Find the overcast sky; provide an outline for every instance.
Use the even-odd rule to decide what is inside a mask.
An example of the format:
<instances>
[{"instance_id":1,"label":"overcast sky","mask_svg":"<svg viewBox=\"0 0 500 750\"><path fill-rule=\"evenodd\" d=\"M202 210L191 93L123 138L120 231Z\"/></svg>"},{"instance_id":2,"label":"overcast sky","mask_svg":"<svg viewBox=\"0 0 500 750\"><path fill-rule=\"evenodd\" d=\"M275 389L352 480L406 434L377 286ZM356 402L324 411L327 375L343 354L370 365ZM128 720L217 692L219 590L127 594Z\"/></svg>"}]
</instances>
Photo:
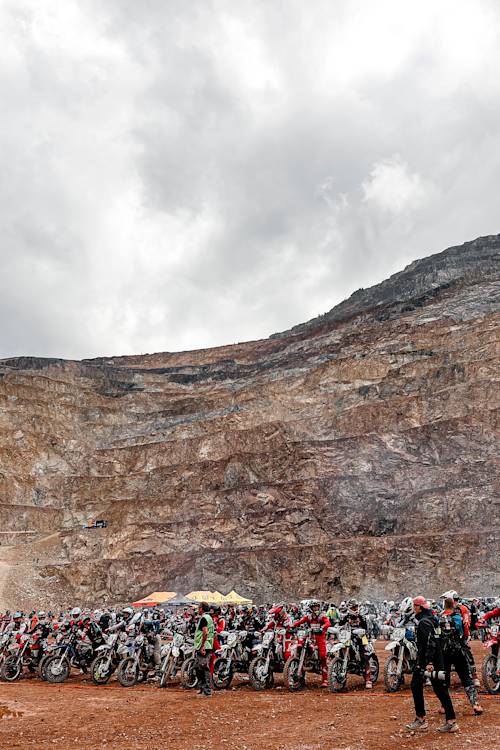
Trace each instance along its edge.
<instances>
[{"instance_id":1,"label":"overcast sky","mask_svg":"<svg viewBox=\"0 0 500 750\"><path fill-rule=\"evenodd\" d=\"M198 348L264 337L325 312L356 289L376 283L413 260L484 234L500 233L500 3L496 0L376 0L75 0L0 0L0 357L25 354L69 358Z\"/></svg>"}]
</instances>

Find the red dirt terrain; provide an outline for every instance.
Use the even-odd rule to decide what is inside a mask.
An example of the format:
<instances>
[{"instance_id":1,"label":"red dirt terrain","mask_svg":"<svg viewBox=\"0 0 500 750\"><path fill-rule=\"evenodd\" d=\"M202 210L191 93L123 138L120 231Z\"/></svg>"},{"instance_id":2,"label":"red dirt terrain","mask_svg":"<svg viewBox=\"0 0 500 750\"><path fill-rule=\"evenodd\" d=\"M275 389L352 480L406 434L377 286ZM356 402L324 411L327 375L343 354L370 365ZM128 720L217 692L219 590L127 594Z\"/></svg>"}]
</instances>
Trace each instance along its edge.
<instances>
[{"instance_id":1,"label":"red dirt terrain","mask_svg":"<svg viewBox=\"0 0 500 750\"><path fill-rule=\"evenodd\" d=\"M73 677L62 686L42 684L37 678L27 678L15 684L0 683L0 748L57 748L61 750L100 750L107 747L122 750L223 750L228 747L243 750L312 750L334 747L338 750L387 750L415 747L427 749L450 748L457 750L476 747L486 750L497 745L500 722L500 698L480 695L486 713L481 717L473 717L462 689L454 685L452 693L460 731L452 736L441 736L436 731L443 719L438 713L438 703L431 690L427 689L429 732L412 735L404 729L404 724L415 716L409 687L396 694L386 694L380 681L369 694L356 682L348 693L336 695L320 689L314 677L304 692L292 694L282 688L279 677L277 689L257 694L242 679L233 689L214 694L213 699L205 699L176 687L161 690L153 686L125 689L114 683L106 687L95 687L87 678ZM473 644L479 665L484 653L479 644ZM384 644L379 643L376 648L381 656Z\"/></svg>"}]
</instances>

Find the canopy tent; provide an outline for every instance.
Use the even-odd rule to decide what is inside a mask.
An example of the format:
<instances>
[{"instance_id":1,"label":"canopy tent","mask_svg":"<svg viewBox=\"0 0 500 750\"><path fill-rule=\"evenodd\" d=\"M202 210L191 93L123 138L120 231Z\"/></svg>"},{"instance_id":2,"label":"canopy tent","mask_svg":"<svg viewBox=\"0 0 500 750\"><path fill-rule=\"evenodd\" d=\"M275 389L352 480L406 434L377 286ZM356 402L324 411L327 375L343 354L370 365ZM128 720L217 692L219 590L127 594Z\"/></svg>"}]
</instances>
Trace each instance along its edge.
<instances>
[{"instance_id":1,"label":"canopy tent","mask_svg":"<svg viewBox=\"0 0 500 750\"><path fill-rule=\"evenodd\" d=\"M231 590L224 598L224 602L230 604L252 604L252 600L241 596L235 590Z\"/></svg>"},{"instance_id":2,"label":"canopy tent","mask_svg":"<svg viewBox=\"0 0 500 750\"><path fill-rule=\"evenodd\" d=\"M198 602L205 601L211 604L251 604L252 600L243 597L233 590L226 595L221 594L219 591L193 591L186 595L189 598Z\"/></svg>"},{"instance_id":3,"label":"canopy tent","mask_svg":"<svg viewBox=\"0 0 500 750\"><path fill-rule=\"evenodd\" d=\"M186 597L197 602L207 601L205 602L213 604L217 603L218 604L223 602L223 596L218 591L214 592L206 590L202 591L193 591L187 594Z\"/></svg>"},{"instance_id":4,"label":"canopy tent","mask_svg":"<svg viewBox=\"0 0 500 750\"><path fill-rule=\"evenodd\" d=\"M144 598L139 600L132 603L132 606L136 607L140 607L157 606L166 602L172 599L176 596L176 592L153 592L153 593Z\"/></svg>"}]
</instances>

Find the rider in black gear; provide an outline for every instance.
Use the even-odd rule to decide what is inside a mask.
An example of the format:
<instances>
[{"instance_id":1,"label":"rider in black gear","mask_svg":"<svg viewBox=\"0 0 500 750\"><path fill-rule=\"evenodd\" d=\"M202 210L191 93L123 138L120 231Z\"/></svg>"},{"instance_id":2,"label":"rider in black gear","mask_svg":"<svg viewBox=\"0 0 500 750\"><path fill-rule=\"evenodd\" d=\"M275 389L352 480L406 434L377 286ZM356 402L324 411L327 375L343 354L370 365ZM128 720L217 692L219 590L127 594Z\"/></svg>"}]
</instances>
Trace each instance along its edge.
<instances>
[{"instance_id":1,"label":"rider in black gear","mask_svg":"<svg viewBox=\"0 0 500 750\"><path fill-rule=\"evenodd\" d=\"M357 600L353 598L347 602L347 612L340 617L339 624L340 627L347 624L352 628L361 628L367 631L367 622L359 610L359 604ZM360 638L352 633L352 637L358 646L362 666L365 677L365 688L370 689L373 687L369 663L366 653L365 646Z\"/></svg>"}]
</instances>

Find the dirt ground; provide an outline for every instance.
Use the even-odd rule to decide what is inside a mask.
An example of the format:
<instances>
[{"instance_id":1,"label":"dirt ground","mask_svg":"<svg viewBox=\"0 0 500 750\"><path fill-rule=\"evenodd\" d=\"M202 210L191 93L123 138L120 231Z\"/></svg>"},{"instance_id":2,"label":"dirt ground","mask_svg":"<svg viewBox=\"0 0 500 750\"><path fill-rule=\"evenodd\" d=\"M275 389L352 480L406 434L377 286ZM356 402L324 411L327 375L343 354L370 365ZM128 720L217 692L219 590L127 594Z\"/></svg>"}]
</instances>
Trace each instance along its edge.
<instances>
[{"instance_id":1,"label":"dirt ground","mask_svg":"<svg viewBox=\"0 0 500 750\"><path fill-rule=\"evenodd\" d=\"M404 729L404 724L415 716L408 684L397 694L386 694L380 680L371 693L366 692L355 678L348 692L335 695L319 688L316 677L312 677L307 688L301 693L291 694L282 687L279 675L275 689L260 693L254 692L243 679L230 690L217 693L210 700L176 686L163 689L150 685L126 689L114 682L104 687L94 686L88 679L75 676L62 685L49 685L29 676L14 684L0 683L0 749L15 748L56 748L60 750L101 750L109 747L118 750L222 750L227 747L242 750L325 750L387 750L416 747L428 750L448 747L457 750L476 747L485 750L497 746L500 725L500 697L480 696L486 713L480 717L474 717L461 689L454 685L452 694L460 730L458 734L443 736L435 732L443 719L438 713L438 703L431 689L427 689L429 732L413 736ZM475 642L476 661L480 665L485 651ZM382 664L384 643L379 642L377 648Z\"/></svg>"}]
</instances>

